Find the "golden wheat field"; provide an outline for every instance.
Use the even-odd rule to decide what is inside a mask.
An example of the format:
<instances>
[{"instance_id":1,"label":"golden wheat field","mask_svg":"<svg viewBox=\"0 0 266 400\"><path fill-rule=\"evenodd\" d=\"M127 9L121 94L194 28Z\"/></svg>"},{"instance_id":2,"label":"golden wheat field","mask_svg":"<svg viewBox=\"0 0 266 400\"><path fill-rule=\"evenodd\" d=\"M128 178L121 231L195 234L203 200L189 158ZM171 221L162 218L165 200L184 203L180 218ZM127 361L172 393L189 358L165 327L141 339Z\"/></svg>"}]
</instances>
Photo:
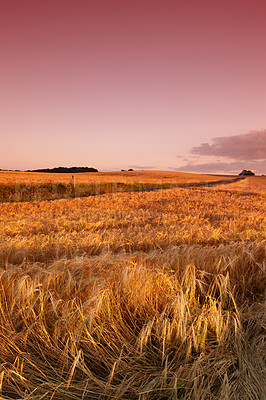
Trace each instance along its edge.
<instances>
[{"instance_id":1,"label":"golden wheat field","mask_svg":"<svg viewBox=\"0 0 266 400\"><path fill-rule=\"evenodd\" d=\"M250 177L225 186L165 189L152 192L114 193L91 197L43 201L0 203L0 399L62 400L67 399L119 399L124 400L173 399L212 400L216 399L261 400L266 399L265 274L266 245L265 228L266 177ZM202 176L192 178L202 181Z\"/></svg>"},{"instance_id":2,"label":"golden wheat field","mask_svg":"<svg viewBox=\"0 0 266 400\"><path fill-rule=\"evenodd\" d=\"M132 183L136 182L151 183L182 183L205 182L220 180L225 179L225 176L210 175L165 171L121 171L119 172L104 172L82 173L74 174L77 183L90 183L95 182L100 183L117 182ZM63 183L67 183L71 181L72 177L72 173L51 173L29 172L5 171L0 171L0 184L40 184L60 182Z\"/></svg>"}]
</instances>

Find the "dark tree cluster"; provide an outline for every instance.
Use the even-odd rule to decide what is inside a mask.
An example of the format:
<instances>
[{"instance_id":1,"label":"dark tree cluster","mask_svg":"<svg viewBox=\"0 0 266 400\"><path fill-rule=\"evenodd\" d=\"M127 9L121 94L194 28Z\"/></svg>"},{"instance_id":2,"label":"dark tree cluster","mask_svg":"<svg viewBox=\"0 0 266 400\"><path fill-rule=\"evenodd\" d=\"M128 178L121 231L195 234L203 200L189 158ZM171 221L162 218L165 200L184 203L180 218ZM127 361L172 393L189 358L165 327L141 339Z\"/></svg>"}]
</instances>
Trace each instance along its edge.
<instances>
[{"instance_id":1,"label":"dark tree cluster","mask_svg":"<svg viewBox=\"0 0 266 400\"><path fill-rule=\"evenodd\" d=\"M243 175L247 176L245 175L250 175L254 176L256 174L249 170L244 170L240 173L238 174L243 176Z\"/></svg>"},{"instance_id":2,"label":"dark tree cluster","mask_svg":"<svg viewBox=\"0 0 266 400\"><path fill-rule=\"evenodd\" d=\"M57 168L48 169L50 168L45 169L29 170L26 172L37 172L56 173L75 173L94 172L98 172L98 170L92 167L55 167Z\"/></svg>"}]
</instances>

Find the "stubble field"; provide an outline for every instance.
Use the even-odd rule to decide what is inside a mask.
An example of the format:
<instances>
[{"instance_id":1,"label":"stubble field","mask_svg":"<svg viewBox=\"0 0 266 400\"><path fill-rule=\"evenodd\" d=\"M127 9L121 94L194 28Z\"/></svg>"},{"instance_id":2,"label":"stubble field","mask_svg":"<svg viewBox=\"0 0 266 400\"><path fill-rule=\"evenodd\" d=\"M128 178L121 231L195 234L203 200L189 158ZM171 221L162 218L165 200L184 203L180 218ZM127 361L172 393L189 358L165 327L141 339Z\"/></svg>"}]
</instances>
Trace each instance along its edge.
<instances>
[{"instance_id":1,"label":"stubble field","mask_svg":"<svg viewBox=\"0 0 266 400\"><path fill-rule=\"evenodd\" d=\"M250 177L236 183L211 187L179 188L149 192L108 194L100 196L44 201L0 203L0 380L1 398L6 399L236 399L265 399L265 217L266 177Z\"/></svg>"}]
</instances>

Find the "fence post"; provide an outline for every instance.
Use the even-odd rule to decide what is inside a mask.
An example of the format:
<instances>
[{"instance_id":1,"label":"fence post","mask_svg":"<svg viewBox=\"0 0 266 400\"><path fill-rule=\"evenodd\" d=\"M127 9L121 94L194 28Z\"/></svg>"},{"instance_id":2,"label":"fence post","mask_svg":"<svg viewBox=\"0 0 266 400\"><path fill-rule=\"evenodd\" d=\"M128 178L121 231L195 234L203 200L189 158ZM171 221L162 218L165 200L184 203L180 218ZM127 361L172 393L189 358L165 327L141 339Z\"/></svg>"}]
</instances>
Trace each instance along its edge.
<instances>
[{"instance_id":1,"label":"fence post","mask_svg":"<svg viewBox=\"0 0 266 400\"><path fill-rule=\"evenodd\" d=\"M72 179L73 189L73 195L75 198L75 177L76 176L72 175Z\"/></svg>"}]
</instances>

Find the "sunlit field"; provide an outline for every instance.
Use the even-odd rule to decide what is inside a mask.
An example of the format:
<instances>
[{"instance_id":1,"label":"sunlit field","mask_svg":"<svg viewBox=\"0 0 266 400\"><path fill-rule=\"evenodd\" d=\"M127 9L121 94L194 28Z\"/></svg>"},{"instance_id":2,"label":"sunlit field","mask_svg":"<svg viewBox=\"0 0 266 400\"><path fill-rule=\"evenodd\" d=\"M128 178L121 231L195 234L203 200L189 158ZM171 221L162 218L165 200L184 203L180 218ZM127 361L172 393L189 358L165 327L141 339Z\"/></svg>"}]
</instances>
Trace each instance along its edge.
<instances>
[{"instance_id":1,"label":"sunlit field","mask_svg":"<svg viewBox=\"0 0 266 400\"><path fill-rule=\"evenodd\" d=\"M167 188L195 186L208 184L210 185L217 182L244 179L232 176L226 177L211 175L201 175L160 171L135 171L95 173L77 173L73 175L68 173L40 173L22 172L2 171L0 174L0 202L7 202L53 200L65 198L86 197L111 193L126 192L149 190L156 190L159 188Z\"/></svg>"},{"instance_id":2,"label":"sunlit field","mask_svg":"<svg viewBox=\"0 0 266 400\"><path fill-rule=\"evenodd\" d=\"M266 391L265 304L265 227L266 177L249 177L238 182L210 187L177 188L146 192L116 193L46 201L0 202L0 379L1 399L74 399L121 399L125 400L172 399L215 399L264 400ZM139 179L146 183L171 182L178 179L177 173L144 172L141 178L133 176L134 172L112 174L118 182L129 179ZM225 179L218 177L178 174L181 184L191 180L198 182ZM98 173L82 174L98 180ZM58 181L52 174L44 174Z\"/></svg>"},{"instance_id":3,"label":"sunlit field","mask_svg":"<svg viewBox=\"0 0 266 400\"><path fill-rule=\"evenodd\" d=\"M93 183L97 182L99 183L118 182L133 183L137 182L152 183L180 183L201 182L205 182L228 178L224 176L210 175L188 173L165 171L152 171L130 171L108 172L79 173L75 175L77 183ZM0 171L0 184L29 184L62 183L67 183L71 181L72 177L72 173L43 173L27 172L5 171Z\"/></svg>"}]
</instances>

